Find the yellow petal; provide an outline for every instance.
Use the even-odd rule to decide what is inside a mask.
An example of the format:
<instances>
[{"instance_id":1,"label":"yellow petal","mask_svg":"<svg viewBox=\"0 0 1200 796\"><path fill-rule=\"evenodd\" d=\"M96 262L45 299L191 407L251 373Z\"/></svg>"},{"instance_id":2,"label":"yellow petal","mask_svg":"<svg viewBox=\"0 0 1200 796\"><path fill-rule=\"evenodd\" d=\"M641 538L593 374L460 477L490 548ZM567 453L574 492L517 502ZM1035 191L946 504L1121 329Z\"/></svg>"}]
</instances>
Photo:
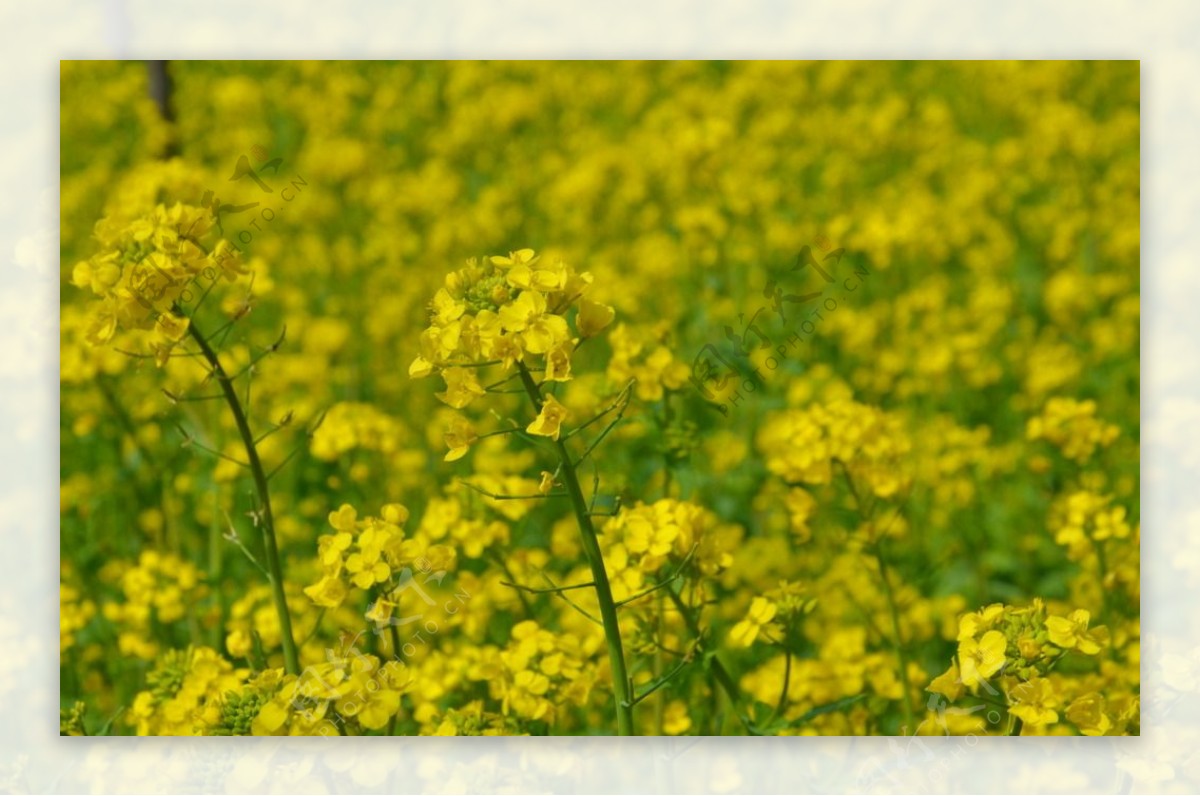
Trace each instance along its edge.
<instances>
[{"instance_id":1,"label":"yellow petal","mask_svg":"<svg viewBox=\"0 0 1200 796\"><path fill-rule=\"evenodd\" d=\"M581 337L588 338L597 334L611 323L615 316L615 310L611 307L584 298L580 300L578 312L576 319L576 327Z\"/></svg>"}]
</instances>

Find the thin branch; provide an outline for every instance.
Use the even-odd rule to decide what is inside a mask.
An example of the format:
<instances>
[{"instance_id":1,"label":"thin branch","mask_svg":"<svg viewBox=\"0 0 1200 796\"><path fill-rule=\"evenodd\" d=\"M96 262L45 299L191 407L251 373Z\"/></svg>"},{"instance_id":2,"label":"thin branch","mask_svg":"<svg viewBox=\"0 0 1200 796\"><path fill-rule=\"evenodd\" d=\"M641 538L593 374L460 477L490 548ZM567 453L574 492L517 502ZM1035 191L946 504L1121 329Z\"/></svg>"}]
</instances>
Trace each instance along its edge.
<instances>
[{"instance_id":1,"label":"thin branch","mask_svg":"<svg viewBox=\"0 0 1200 796\"><path fill-rule=\"evenodd\" d=\"M698 544L694 544L687 555L677 567L674 573L665 579L638 593L616 603L617 607L621 607L668 586L680 577L684 571L698 547Z\"/></svg>"},{"instance_id":2,"label":"thin branch","mask_svg":"<svg viewBox=\"0 0 1200 796\"><path fill-rule=\"evenodd\" d=\"M322 620L326 612L326 608L322 607L318 613L312 628L305 638L298 644L302 647L310 641L311 641L318 631Z\"/></svg>"},{"instance_id":3,"label":"thin branch","mask_svg":"<svg viewBox=\"0 0 1200 796\"><path fill-rule=\"evenodd\" d=\"M576 466L586 460L599 444L603 441L616 425L620 423L629 404L628 400L621 405L616 416L597 436L589 445L579 459L574 462Z\"/></svg>"},{"instance_id":4,"label":"thin branch","mask_svg":"<svg viewBox=\"0 0 1200 796\"><path fill-rule=\"evenodd\" d=\"M494 500L528 500L545 499L555 497L568 497L567 492L550 492L545 494L539 493L524 495L503 495L487 491L461 478L458 482L478 493Z\"/></svg>"},{"instance_id":5,"label":"thin branch","mask_svg":"<svg viewBox=\"0 0 1200 796\"><path fill-rule=\"evenodd\" d=\"M696 659L685 659L669 672L651 683L643 693L635 697L630 701L625 704L630 707L634 706L641 702L654 693L676 676L681 671L694 663Z\"/></svg>"},{"instance_id":6,"label":"thin branch","mask_svg":"<svg viewBox=\"0 0 1200 796\"><path fill-rule=\"evenodd\" d=\"M306 448L308 440L311 440L317 430L323 423L326 413L322 412L315 422L310 428L306 430L304 440L295 446L284 459L281 463L268 473L266 477L268 482L277 474L302 450Z\"/></svg>"},{"instance_id":7,"label":"thin branch","mask_svg":"<svg viewBox=\"0 0 1200 796\"><path fill-rule=\"evenodd\" d=\"M228 461L241 467L248 468L249 464L226 454L209 447L200 441L193 435L187 432L180 423L175 426L185 438L180 447L194 447L221 459Z\"/></svg>"},{"instance_id":8,"label":"thin branch","mask_svg":"<svg viewBox=\"0 0 1200 796\"><path fill-rule=\"evenodd\" d=\"M174 404L224 399L224 395L220 393L210 395L198 396L186 396L178 395L165 388L161 388L161 392Z\"/></svg>"},{"instance_id":9,"label":"thin branch","mask_svg":"<svg viewBox=\"0 0 1200 796\"><path fill-rule=\"evenodd\" d=\"M582 431L608 414L617 409L618 405L627 405L631 396L630 392L636 381L632 378L609 406L598 413L569 432L564 438L568 439Z\"/></svg>"},{"instance_id":10,"label":"thin branch","mask_svg":"<svg viewBox=\"0 0 1200 796\"><path fill-rule=\"evenodd\" d=\"M586 583L557 587L547 588L541 588L531 587L507 581L501 581L501 584L524 592L535 594L551 594L584 588L592 587L596 584L590 581Z\"/></svg>"},{"instance_id":11,"label":"thin branch","mask_svg":"<svg viewBox=\"0 0 1200 796\"><path fill-rule=\"evenodd\" d=\"M224 539L232 543L240 549L251 563L265 576L270 577L267 570L243 543L233 524L231 519L226 511L222 510L226 520L229 530L227 533L222 535Z\"/></svg>"},{"instance_id":12,"label":"thin branch","mask_svg":"<svg viewBox=\"0 0 1200 796\"><path fill-rule=\"evenodd\" d=\"M603 622L599 619L573 601L562 591L559 590L555 592L556 596L563 600L575 610L583 616L598 625L602 627L604 626ZM539 573L541 577L557 589L557 587L553 580L543 571Z\"/></svg>"}]
</instances>

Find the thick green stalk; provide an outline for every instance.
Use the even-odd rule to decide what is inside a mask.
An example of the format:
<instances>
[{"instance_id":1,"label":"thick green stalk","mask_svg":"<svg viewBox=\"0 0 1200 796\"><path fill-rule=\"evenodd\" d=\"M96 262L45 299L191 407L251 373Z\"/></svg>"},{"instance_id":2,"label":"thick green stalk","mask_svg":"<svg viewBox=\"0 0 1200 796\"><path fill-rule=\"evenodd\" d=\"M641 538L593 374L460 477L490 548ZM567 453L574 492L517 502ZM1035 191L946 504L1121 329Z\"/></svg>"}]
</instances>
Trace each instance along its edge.
<instances>
[{"instance_id":1,"label":"thick green stalk","mask_svg":"<svg viewBox=\"0 0 1200 796\"><path fill-rule=\"evenodd\" d=\"M255 439L232 381L221 364L218 357L194 323L189 323L188 330L217 379L233 416L245 450L262 511L261 525L266 565L274 604L279 619L286 671L290 674L300 674L300 666L284 589L284 580L275 532L267 478L256 448Z\"/></svg>"},{"instance_id":2,"label":"thick green stalk","mask_svg":"<svg viewBox=\"0 0 1200 796\"><path fill-rule=\"evenodd\" d=\"M583 546L591 570L607 644L612 672L618 734L624 736L633 735L632 698L618 622L617 611L589 508L579 483L574 464L563 441L559 439L556 443L561 465L561 476L572 503L580 532ZM537 411L541 411L543 402L539 388L523 364L518 363L522 383Z\"/></svg>"}]
</instances>

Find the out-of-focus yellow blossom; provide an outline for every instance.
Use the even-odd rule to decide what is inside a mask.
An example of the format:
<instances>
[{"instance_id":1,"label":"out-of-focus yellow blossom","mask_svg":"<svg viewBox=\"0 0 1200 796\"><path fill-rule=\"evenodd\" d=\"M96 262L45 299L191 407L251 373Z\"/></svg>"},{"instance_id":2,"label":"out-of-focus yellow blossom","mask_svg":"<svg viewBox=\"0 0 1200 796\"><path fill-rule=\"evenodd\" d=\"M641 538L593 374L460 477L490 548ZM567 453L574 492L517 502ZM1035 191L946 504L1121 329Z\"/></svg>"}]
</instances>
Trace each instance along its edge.
<instances>
[{"instance_id":1,"label":"out-of-focus yellow blossom","mask_svg":"<svg viewBox=\"0 0 1200 796\"><path fill-rule=\"evenodd\" d=\"M478 438L473 425L465 418L458 416L451 422L445 433L445 442L450 451L444 456L444 461L455 461L463 457L469 451L470 447Z\"/></svg>"},{"instance_id":2,"label":"out-of-focus yellow blossom","mask_svg":"<svg viewBox=\"0 0 1200 796\"><path fill-rule=\"evenodd\" d=\"M764 456L769 470L790 482L819 485L832 482L837 467L844 465L856 482L863 482L877 497L888 498L900 492L907 480L900 467L900 460L912 447L898 420L876 408L851 401L837 401L832 403L814 405L805 410L791 410L771 416L757 435L757 446Z\"/></svg>"},{"instance_id":3,"label":"out-of-focus yellow blossom","mask_svg":"<svg viewBox=\"0 0 1200 796\"><path fill-rule=\"evenodd\" d=\"M1085 491L1077 491L1063 496L1054 504L1049 524L1057 543L1066 547L1069 556L1077 562L1094 551L1094 545L1109 539L1124 539L1130 536L1130 526L1125 522L1126 510L1121 506L1110 506L1112 497Z\"/></svg>"},{"instance_id":4,"label":"out-of-focus yellow blossom","mask_svg":"<svg viewBox=\"0 0 1200 796\"><path fill-rule=\"evenodd\" d=\"M635 381L635 391L638 398L644 401L655 401L661 399L665 390L679 390L686 385L690 374L687 365L675 357L669 346L669 329L664 323L651 326L631 326L623 323L615 327L609 336L613 356L608 360L607 375L612 381L619 384Z\"/></svg>"},{"instance_id":5,"label":"out-of-focus yellow blossom","mask_svg":"<svg viewBox=\"0 0 1200 796\"><path fill-rule=\"evenodd\" d=\"M60 656L65 655L70 648L75 644L77 633L87 626L96 612L95 604L91 600L84 598L77 587L64 582L60 582Z\"/></svg>"},{"instance_id":6,"label":"out-of-focus yellow blossom","mask_svg":"<svg viewBox=\"0 0 1200 796\"><path fill-rule=\"evenodd\" d=\"M1052 398L1046 404L1042 414L1028 420L1026 435L1029 440L1046 439L1061 450L1064 456L1078 462L1083 462L1090 458L1097 448L1109 446L1119 435L1118 428L1095 417L1097 408L1094 400L1078 401L1068 398Z\"/></svg>"},{"instance_id":7,"label":"out-of-focus yellow blossom","mask_svg":"<svg viewBox=\"0 0 1200 796\"><path fill-rule=\"evenodd\" d=\"M174 623L184 619L195 604L207 591L200 571L192 564L173 554L162 554L149 549L140 555L136 564L125 569L119 578L119 584L124 600L120 602L106 602L103 607L103 616L118 627L118 646L123 654L148 659L156 658L160 646L150 638L155 623Z\"/></svg>"},{"instance_id":8,"label":"out-of-focus yellow blossom","mask_svg":"<svg viewBox=\"0 0 1200 796\"><path fill-rule=\"evenodd\" d=\"M508 524L502 521L474 517L467 511L459 498L454 496L445 498L432 498L427 505L418 530L436 543L448 538L453 541L454 548L468 558L481 558L485 551L494 545L508 542L510 531Z\"/></svg>"},{"instance_id":9,"label":"out-of-focus yellow blossom","mask_svg":"<svg viewBox=\"0 0 1200 796\"><path fill-rule=\"evenodd\" d=\"M1068 705L1065 713L1067 720L1076 725L1082 734L1089 736L1097 736L1106 734L1113 726L1112 720L1105 713L1106 706L1104 697L1100 694L1093 692L1077 698Z\"/></svg>"},{"instance_id":10,"label":"out-of-focus yellow blossom","mask_svg":"<svg viewBox=\"0 0 1200 796\"><path fill-rule=\"evenodd\" d=\"M755 597L752 601L746 617L730 630L730 641L734 646L749 647L756 640L761 630L773 620L777 612L777 606L763 597Z\"/></svg>"},{"instance_id":11,"label":"out-of-focus yellow blossom","mask_svg":"<svg viewBox=\"0 0 1200 796\"><path fill-rule=\"evenodd\" d=\"M663 723L663 732L668 735L680 735L687 732L694 725L689 715L687 704L680 700L674 700L664 708Z\"/></svg>"}]
</instances>

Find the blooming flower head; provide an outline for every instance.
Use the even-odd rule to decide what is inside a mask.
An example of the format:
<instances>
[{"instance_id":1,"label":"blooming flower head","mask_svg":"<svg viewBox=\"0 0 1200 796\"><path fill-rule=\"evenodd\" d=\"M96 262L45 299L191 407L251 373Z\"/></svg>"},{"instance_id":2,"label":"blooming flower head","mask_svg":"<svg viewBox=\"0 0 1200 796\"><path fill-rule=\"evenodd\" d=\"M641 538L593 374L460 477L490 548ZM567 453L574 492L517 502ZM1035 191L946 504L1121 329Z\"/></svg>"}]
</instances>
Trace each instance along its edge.
<instances>
[{"instance_id":1,"label":"blooming flower head","mask_svg":"<svg viewBox=\"0 0 1200 796\"><path fill-rule=\"evenodd\" d=\"M174 302L194 299L199 282L209 285L221 279L232 282L247 272L238 250L220 237L212 209L201 201L202 175L178 162L147 165L114 190L105 215L93 230L100 248L90 257L75 264L71 277L72 284L95 295L87 338L93 345L111 344L120 331L152 331L149 345L160 367L187 329L187 321L172 314Z\"/></svg>"},{"instance_id":2,"label":"blooming flower head","mask_svg":"<svg viewBox=\"0 0 1200 796\"><path fill-rule=\"evenodd\" d=\"M443 545L431 545L426 534L409 535L403 527L408 518L408 510L400 504L388 504L381 508L379 516L360 519L352 506L345 504L329 514L329 523L336 532L318 537L318 558L322 572L321 578L303 591L315 605L327 608L338 608L353 588L367 590L378 587L385 596L395 590L399 592L411 576L411 565L419 559L453 562L455 551ZM385 608L394 601L385 599L374 602L369 619L386 621Z\"/></svg>"},{"instance_id":3,"label":"blooming flower head","mask_svg":"<svg viewBox=\"0 0 1200 796\"><path fill-rule=\"evenodd\" d=\"M546 262L531 249L521 249L508 255L468 261L466 268L450 273L428 307L430 324L421 335L421 351L411 364L409 374L416 379L437 372L445 377L448 389L438 397L455 408L462 408L483 393L473 372L480 366L494 362L509 368L518 362L533 370L545 372L548 380L565 381L570 378L570 357L579 340L596 335L613 320L613 309L584 297L592 282L591 273L578 273L560 260Z\"/></svg>"}]
</instances>

